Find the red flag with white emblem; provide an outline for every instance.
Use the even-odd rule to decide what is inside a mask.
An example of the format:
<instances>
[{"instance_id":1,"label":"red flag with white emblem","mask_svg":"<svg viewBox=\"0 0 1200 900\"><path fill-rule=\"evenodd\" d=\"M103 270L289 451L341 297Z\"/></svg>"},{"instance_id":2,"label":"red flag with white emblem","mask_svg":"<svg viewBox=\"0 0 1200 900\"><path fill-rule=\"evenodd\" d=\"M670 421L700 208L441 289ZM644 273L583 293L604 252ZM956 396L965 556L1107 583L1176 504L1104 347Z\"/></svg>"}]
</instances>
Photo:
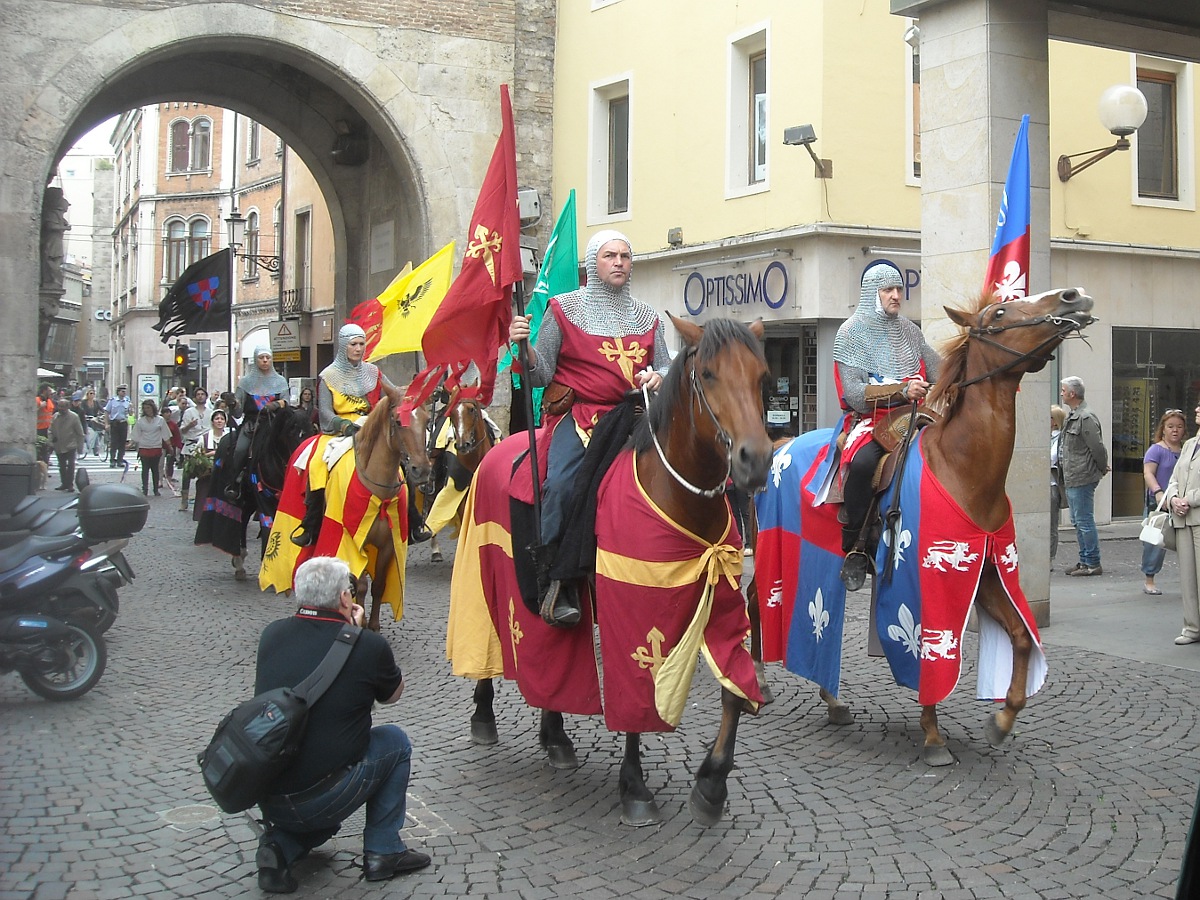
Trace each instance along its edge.
<instances>
[{"instance_id":1,"label":"red flag with white emblem","mask_svg":"<svg viewBox=\"0 0 1200 900\"><path fill-rule=\"evenodd\" d=\"M454 366L474 361L482 378L477 392L465 388L459 397L475 396L484 406L491 402L500 347L505 344L512 313L512 285L523 278L520 249L514 128L508 86L501 85L502 128L471 219L461 269L423 335L422 348L429 368L441 367L453 374Z\"/></svg>"}]
</instances>

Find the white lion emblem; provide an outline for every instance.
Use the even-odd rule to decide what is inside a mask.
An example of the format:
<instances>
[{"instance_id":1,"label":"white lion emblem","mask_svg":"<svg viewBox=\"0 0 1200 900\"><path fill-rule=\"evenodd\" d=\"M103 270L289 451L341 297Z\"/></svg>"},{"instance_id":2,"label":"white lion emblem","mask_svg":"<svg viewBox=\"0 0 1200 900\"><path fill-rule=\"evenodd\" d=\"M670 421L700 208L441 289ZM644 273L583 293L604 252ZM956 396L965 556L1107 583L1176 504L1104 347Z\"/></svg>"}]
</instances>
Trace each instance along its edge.
<instances>
[{"instance_id":1,"label":"white lion emblem","mask_svg":"<svg viewBox=\"0 0 1200 900\"><path fill-rule=\"evenodd\" d=\"M923 630L921 645L921 659L926 660L933 660L937 658L954 659L958 643L952 630Z\"/></svg>"},{"instance_id":2,"label":"white lion emblem","mask_svg":"<svg viewBox=\"0 0 1200 900\"><path fill-rule=\"evenodd\" d=\"M1010 543L1006 548L1003 555L999 557L999 563L1003 564L1006 571L1011 573L1017 569L1018 563L1018 555L1015 543Z\"/></svg>"},{"instance_id":3,"label":"white lion emblem","mask_svg":"<svg viewBox=\"0 0 1200 900\"><path fill-rule=\"evenodd\" d=\"M979 557L979 553L969 553L970 545L966 542L956 542L952 540L945 540L932 543L929 547L926 556L922 562L922 567L934 568L941 572L947 572L945 566L949 566L957 571L967 571L970 564L976 561Z\"/></svg>"},{"instance_id":4,"label":"white lion emblem","mask_svg":"<svg viewBox=\"0 0 1200 900\"><path fill-rule=\"evenodd\" d=\"M782 580L776 580L772 585L771 590L766 601L767 608L777 608L782 606Z\"/></svg>"}]
</instances>

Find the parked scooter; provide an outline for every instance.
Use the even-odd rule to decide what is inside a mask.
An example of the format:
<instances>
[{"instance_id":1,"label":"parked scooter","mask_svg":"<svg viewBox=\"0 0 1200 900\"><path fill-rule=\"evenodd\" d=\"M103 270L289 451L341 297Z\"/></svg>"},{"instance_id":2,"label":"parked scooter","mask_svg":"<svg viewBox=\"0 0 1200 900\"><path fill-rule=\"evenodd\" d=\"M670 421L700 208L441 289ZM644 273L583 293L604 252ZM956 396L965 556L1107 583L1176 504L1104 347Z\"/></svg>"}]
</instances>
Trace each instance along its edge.
<instances>
[{"instance_id":1,"label":"parked scooter","mask_svg":"<svg viewBox=\"0 0 1200 900\"><path fill-rule=\"evenodd\" d=\"M33 530L0 534L0 556L0 614L44 614L70 624L83 625L96 634L103 634L113 623L120 608L116 590L135 577L122 552L132 534L142 530L150 504L132 488L120 485L88 486L85 473L77 509L57 511Z\"/></svg>"},{"instance_id":2,"label":"parked scooter","mask_svg":"<svg viewBox=\"0 0 1200 900\"><path fill-rule=\"evenodd\" d=\"M106 667L107 651L104 640L82 626L39 614L12 614L0 616L0 673L6 674L15 670L30 689L43 698L57 701L74 699L89 691L100 679Z\"/></svg>"}]
</instances>

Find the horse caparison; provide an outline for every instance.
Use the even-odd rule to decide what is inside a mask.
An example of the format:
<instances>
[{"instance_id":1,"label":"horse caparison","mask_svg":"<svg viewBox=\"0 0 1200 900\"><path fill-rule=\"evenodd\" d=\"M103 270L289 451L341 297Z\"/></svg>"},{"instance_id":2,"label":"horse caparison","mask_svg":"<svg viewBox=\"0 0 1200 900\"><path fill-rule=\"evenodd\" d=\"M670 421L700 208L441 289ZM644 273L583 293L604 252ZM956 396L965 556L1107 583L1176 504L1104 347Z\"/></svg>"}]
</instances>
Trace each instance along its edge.
<instances>
[{"instance_id":1,"label":"horse caparison","mask_svg":"<svg viewBox=\"0 0 1200 900\"><path fill-rule=\"evenodd\" d=\"M690 533L699 560L724 549L740 568L741 554L731 521L724 487L729 478L743 490L754 491L765 483L772 448L763 424L762 387L768 372L761 347L762 321L748 327L732 320L715 320L702 327L671 317L685 343L635 434L633 456L619 455L610 474L622 465L635 466L637 484L664 518ZM497 584L514 583L511 558L506 556L507 574L489 566L496 559L495 536L507 527L508 477L519 448L528 446L528 439L518 434L498 444L484 460L473 483L455 565L449 643L456 673L477 678L471 737L480 744L497 742L491 677L503 674L520 682L525 671L545 665L565 674L571 665L559 669L567 655L576 652L577 671L596 673L590 603L583 623L566 632L549 627ZM723 815L739 716L758 706L723 685L721 723L717 737L697 771L689 805L696 821L713 825ZM650 825L662 819L642 771L639 734L628 731L618 782L623 824ZM459 643L478 640L455 626L459 605L485 604L493 627L489 647L501 648L514 663L501 665L486 647L482 652L490 660L472 673L462 659L478 651ZM543 706L539 740L556 769L579 765L563 724L563 711ZM606 604L633 602L641 595L626 584L626 596L617 597L612 584L597 596L602 656L605 652L605 629L620 613L605 616ZM745 629L726 651L746 654L741 642L749 628L739 592L734 602ZM601 491L597 531L606 504L641 502L630 495L613 496ZM611 714L615 699L605 681L605 698L591 697L588 712L598 713L601 701ZM605 662L607 673L623 654L614 651ZM499 510L494 519L482 519L484 507ZM704 595L701 584L696 585L693 602L698 605ZM486 548L474 537L476 531L488 536ZM518 644L523 665L515 666ZM753 686L752 663L745 657Z\"/></svg>"},{"instance_id":2,"label":"horse caparison","mask_svg":"<svg viewBox=\"0 0 1200 900\"><path fill-rule=\"evenodd\" d=\"M970 310L945 309L952 322L964 330L945 346L942 368L928 402L943 418L923 431L921 438L926 467L972 522L985 532L994 532L1008 521L1010 507L1005 488L1016 437L1017 389L1024 373L1042 370L1062 341L1092 323L1093 301L1080 288L1050 291L1032 298L999 303L985 296ZM1004 704L989 720L985 734L992 746L999 746L1011 732L1017 716L1026 704L1026 679L1034 640L1003 587L996 566L989 560L984 566L974 601L979 609L997 622L1008 635L1012 652L1012 674ZM954 762L938 727L936 704L922 706L921 723L924 734L923 760L934 767ZM759 622L759 598L777 575L760 569L748 591L752 622ZM845 703L822 688L831 724L849 724L854 718ZM777 489L770 483L760 503L795 502L772 494ZM756 632L752 640L752 653L761 661L761 643ZM808 599L797 595L795 606L798 610Z\"/></svg>"}]
</instances>

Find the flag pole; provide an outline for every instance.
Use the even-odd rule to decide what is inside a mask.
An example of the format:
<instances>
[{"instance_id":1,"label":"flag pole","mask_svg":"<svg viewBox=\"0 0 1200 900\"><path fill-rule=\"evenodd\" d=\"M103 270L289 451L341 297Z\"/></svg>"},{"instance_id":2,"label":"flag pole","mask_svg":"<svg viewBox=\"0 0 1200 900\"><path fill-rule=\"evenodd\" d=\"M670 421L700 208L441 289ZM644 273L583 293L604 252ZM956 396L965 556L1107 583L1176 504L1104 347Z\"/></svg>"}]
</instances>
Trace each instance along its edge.
<instances>
[{"instance_id":1,"label":"flag pole","mask_svg":"<svg viewBox=\"0 0 1200 900\"><path fill-rule=\"evenodd\" d=\"M537 542L540 542L541 526L541 492L539 476L539 467L536 444L536 431L533 407L532 385L529 376L529 348L528 339L523 339L518 342L518 357L522 370L522 388L529 440L529 456L531 464L534 519L537 526ZM525 317L524 278L515 283L515 297L518 315Z\"/></svg>"}]
</instances>

